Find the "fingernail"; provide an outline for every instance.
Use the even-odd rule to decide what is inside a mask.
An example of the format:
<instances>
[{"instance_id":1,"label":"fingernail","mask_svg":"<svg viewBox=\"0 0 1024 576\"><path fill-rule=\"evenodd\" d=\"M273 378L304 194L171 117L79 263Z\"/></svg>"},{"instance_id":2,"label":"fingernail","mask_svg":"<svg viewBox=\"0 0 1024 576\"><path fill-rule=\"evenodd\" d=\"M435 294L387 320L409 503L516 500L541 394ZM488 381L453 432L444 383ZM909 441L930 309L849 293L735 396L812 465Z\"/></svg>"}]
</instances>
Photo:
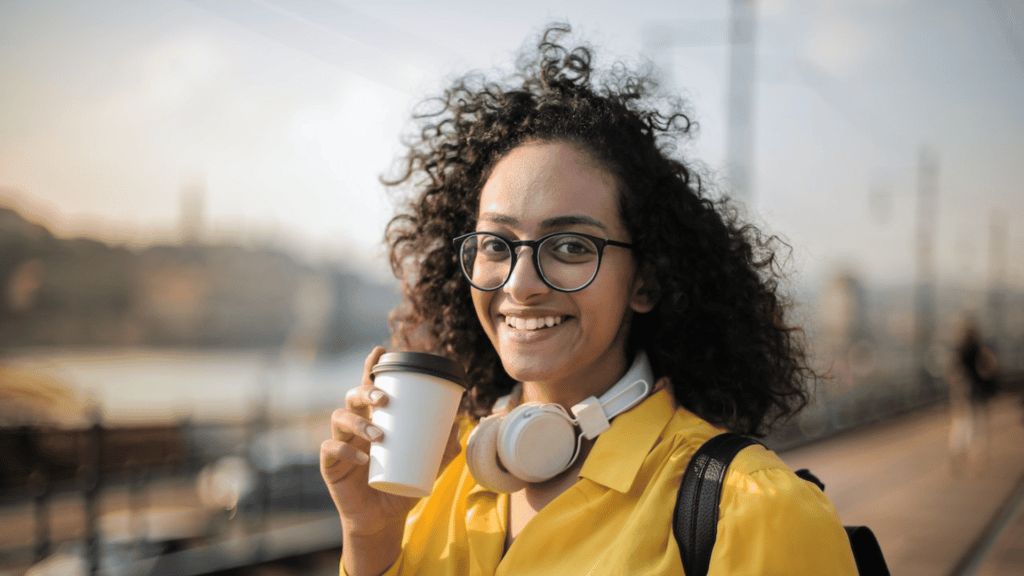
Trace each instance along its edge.
<instances>
[{"instance_id":1,"label":"fingernail","mask_svg":"<svg viewBox=\"0 0 1024 576\"><path fill-rule=\"evenodd\" d=\"M378 389L370 391L369 396L371 402L376 403L381 400L384 396L384 392Z\"/></svg>"},{"instance_id":2,"label":"fingernail","mask_svg":"<svg viewBox=\"0 0 1024 576\"><path fill-rule=\"evenodd\" d=\"M365 429L367 435L373 440L377 440L383 435L383 431L375 426L371 425L367 425Z\"/></svg>"},{"instance_id":3,"label":"fingernail","mask_svg":"<svg viewBox=\"0 0 1024 576\"><path fill-rule=\"evenodd\" d=\"M355 457L356 461L360 464L365 464L369 461L369 457L366 453L362 452L357 452Z\"/></svg>"}]
</instances>

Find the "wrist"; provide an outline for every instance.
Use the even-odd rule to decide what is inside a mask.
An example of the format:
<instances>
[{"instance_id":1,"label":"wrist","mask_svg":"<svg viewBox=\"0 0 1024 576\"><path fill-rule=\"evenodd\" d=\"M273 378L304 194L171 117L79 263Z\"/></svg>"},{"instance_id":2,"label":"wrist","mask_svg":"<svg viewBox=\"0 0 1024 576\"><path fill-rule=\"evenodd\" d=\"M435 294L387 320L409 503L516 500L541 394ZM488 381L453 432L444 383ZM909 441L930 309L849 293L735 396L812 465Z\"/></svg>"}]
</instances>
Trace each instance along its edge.
<instances>
[{"instance_id":1,"label":"wrist","mask_svg":"<svg viewBox=\"0 0 1024 576\"><path fill-rule=\"evenodd\" d=\"M343 562L346 573L350 576L376 576L384 573L397 561L401 553L402 538L403 534L402 526L398 526L398 530L389 525L383 529L373 533L355 533L345 530L342 550Z\"/></svg>"},{"instance_id":2,"label":"wrist","mask_svg":"<svg viewBox=\"0 0 1024 576\"><path fill-rule=\"evenodd\" d=\"M393 521L378 523L372 526L358 526L353 523L348 523L343 520L342 523L343 534L346 541L352 540L353 542L368 543L383 539L388 539L397 535L400 539L404 531L404 522L400 521Z\"/></svg>"}]
</instances>

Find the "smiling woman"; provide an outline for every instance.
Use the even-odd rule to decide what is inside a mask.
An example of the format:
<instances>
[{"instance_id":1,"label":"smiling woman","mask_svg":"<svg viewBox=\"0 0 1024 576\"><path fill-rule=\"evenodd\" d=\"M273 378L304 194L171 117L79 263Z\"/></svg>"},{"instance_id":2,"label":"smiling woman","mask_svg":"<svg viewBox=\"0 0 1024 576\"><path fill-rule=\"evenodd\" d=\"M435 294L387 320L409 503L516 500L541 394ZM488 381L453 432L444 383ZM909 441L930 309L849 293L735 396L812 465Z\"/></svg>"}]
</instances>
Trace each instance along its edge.
<instances>
[{"instance_id":1,"label":"smiling woman","mask_svg":"<svg viewBox=\"0 0 1024 576\"><path fill-rule=\"evenodd\" d=\"M684 469L698 447L723 430L758 435L805 405L807 370L798 330L787 323L775 253L778 242L736 219L727 199L712 199L688 164L673 153L691 125L672 99L660 98L651 79L615 67L603 75L592 65L592 49L563 47L568 28L552 27L509 77L494 82L476 74L457 80L424 117L419 138L410 144L405 172L393 184L411 189L411 199L386 230L393 270L403 282L404 305L392 314L393 347L437 353L464 364L471 384L432 495L418 502L368 488L366 450L383 435L367 420L389 397L373 385L370 371L385 350L370 353L363 382L332 417L332 437L321 445L322 472L339 511L344 532L344 574L683 574L682 561L670 527L676 495ZM728 469L710 574L850 574L856 571L849 545L834 508L817 487L796 477L773 453L757 445L742 452Z\"/></svg>"}]
</instances>

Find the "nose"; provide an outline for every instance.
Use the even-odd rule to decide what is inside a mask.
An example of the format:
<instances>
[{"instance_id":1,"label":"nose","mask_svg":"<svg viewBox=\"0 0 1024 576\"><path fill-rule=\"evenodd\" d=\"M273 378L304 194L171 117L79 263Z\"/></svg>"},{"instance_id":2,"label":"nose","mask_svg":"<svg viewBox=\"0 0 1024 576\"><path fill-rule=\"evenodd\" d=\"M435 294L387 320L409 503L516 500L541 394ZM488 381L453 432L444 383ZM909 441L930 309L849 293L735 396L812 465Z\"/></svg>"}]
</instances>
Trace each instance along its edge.
<instances>
[{"instance_id":1,"label":"nose","mask_svg":"<svg viewBox=\"0 0 1024 576\"><path fill-rule=\"evenodd\" d=\"M524 302L534 295L548 291L548 287L541 278L539 271L534 266L532 248L522 245L517 253L517 260L503 289L513 300Z\"/></svg>"}]
</instances>

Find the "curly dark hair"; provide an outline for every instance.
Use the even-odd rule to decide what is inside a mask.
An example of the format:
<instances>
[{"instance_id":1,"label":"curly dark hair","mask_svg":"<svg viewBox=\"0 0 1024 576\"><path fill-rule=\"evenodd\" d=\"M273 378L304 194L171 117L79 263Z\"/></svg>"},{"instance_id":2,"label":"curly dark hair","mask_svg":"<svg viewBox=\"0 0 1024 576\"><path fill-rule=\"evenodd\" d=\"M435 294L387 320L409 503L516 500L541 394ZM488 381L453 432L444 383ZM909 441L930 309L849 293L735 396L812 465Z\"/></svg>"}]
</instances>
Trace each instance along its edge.
<instances>
[{"instance_id":1,"label":"curly dark hair","mask_svg":"<svg viewBox=\"0 0 1024 576\"><path fill-rule=\"evenodd\" d=\"M641 265L653 270L659 289L659 302L652 312L635 315L628 339L629 350L646 349L657 376L669 376L677 403L716 425L741 433L762 436L781 418L793 415L808 403L807 384L816 377L806 361L801 331L785 323L786 300L780 292L781 268L777 251L790 248L782 241L738 220L737 210L723 194L712 196L692 163L676 159L678 143L689 138L694 127L679 101L660 94L650 74L636 74L619 63L601 75L592 65L594 50L584 44L569 49L560 44L570 31L567 25L555 25L545 30L535 49L523 52L514 73L494 81L477 72L456 79L442 95L428 99L414 116L420 129L409 142L401 173L385 184L410 188L414 195L387 227L390 263L403 288L403 305L390 315L394 346L427 350L456 359L466 365L471 387L463 409L475 417L485 415L498 397L509 392L514 384L476 317L469 286L460 272L452 238L474 229L481 190L493 166L512 149L528 141L564 141L589 153L617 177L620 211Z\"/></svg>"}]
</instances>

